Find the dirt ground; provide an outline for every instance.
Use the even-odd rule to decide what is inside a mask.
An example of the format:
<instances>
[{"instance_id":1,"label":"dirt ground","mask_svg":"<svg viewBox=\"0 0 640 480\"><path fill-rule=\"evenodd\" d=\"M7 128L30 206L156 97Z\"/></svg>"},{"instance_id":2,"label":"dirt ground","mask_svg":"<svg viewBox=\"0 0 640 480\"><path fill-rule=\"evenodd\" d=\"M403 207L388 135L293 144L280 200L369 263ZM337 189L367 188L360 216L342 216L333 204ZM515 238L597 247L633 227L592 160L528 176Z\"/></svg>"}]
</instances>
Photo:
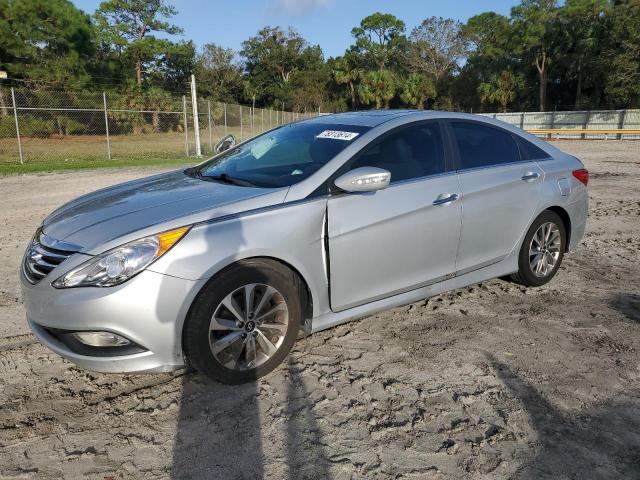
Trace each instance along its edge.
<instances>
[{"instance_id":1,"label":"dirt ground","mask_svg":"<svg viewBox=\"0 0 640 480\"><path fill-rule=\"evenodd\" d=\"M528 289L497 279L356 321L298 341L288 362L259 382L238 387L217 385L194 373L151 375L103 375L79 370L36 342L26 328L17 279L20 256L37 223L56 206L77 195L113 183L152 173L150 169L109 170L0 178L0 474L0 478L209 478L213 479L396 478L559 478L563 479L640 478L640 142L556 141L557 146L583 159L591 172L589 225L583 243L565 259L557 277L544 288Z\"/></svg>"}]
</instances>

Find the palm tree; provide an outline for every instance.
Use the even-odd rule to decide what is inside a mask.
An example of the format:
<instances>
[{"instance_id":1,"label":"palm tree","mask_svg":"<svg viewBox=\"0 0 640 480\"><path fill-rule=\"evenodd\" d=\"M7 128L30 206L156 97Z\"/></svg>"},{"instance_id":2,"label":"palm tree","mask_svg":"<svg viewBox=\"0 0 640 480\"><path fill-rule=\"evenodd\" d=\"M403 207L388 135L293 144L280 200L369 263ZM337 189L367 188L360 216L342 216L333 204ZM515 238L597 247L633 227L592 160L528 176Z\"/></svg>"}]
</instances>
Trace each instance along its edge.
<instances>
[{"instance_id":1,"label":"palm tree","mask_svg":"<svg viewBox=\"0 0 640 480\"><path fill-rule=\"evenodd\" d=\"M347 58L343 57L336 62L336 68L333 73L336 83L343 85L347 85L351 98L352 108L357 109L358 105L358 101L356 88L356 84L360 78L363 72L362 69L352 62Z\"/></svg>"},{"instance_id":2,"label":"palm tree","mask_svg":"<svg viewBox=\"0 0 640 480\"><path fill-rule=\"evenodd\" d=\"M420 110L424 109L424 105L427 99L431 98L432 100L436 95L436 91L434 83L426 76L416 73L411 73L406 79L402 88L402 92L400 96L403 102Z\"/></svg>"},{"instance_id":3,"label":"palm tree","mask_svg":"<svg viewBox=\"0 0 640 480\"><path fill-rule=\"evenodd\" d=\"M358 88L358 95L363 104L369 104L375 103L377 109L383 108L388 109L390 100L396 95L396 81L393 73L388 70L371 71L363 75L361 82Z\"/></svg>"},{"instance_id":4,"label":"palm tree","mask_svg":"<svg viewBox=\"0 0 640 480\"><path fill-rule=\"evenodd\" d=\"M511 71L506 70L497 75L493 75L489 78L489 82L484 82L479 85L478 90L481 102L486 102L497 103L501 106L502 112L506 112L508 104L512 102L516 97L519 90L523 88L524 81L521 75L512 73Z\"/></svg>"}]
</instances>

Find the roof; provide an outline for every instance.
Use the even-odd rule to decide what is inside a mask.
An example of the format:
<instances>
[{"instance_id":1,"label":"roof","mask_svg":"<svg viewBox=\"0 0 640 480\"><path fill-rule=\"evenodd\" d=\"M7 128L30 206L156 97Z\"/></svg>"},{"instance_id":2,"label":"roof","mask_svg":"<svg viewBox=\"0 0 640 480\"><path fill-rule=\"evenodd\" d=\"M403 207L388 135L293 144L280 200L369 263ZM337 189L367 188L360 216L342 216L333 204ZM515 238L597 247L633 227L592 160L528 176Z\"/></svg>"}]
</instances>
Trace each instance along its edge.
<instances>
[{"instance_id":1,"label":"roof","mask_svg":"<svg viewBox=\"0 0 640 480\"><path fill-rule=\"evenodd\" d=\"M370 110L372 111L349 112L326 115L315 117L306 121L315 123L334 124L361 125L363 126L374 127L393 119L400 117L405 116L419 112L418 110Z\"/></svg>"}]
</instances>

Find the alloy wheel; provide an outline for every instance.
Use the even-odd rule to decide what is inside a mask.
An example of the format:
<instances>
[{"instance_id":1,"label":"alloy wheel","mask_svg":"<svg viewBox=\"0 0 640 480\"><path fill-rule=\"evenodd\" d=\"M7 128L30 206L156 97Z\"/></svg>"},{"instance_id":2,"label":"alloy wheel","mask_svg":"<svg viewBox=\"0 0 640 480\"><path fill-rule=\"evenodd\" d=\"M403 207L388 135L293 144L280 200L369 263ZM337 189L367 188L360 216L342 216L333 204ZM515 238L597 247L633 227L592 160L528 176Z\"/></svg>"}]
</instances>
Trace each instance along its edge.
<instances>
[{"instance_id":1,"label":"alloy wheel","mask_svg":"<svg viewBox=\"0 0 640 480\"><path fill-rule=\"evenodd\" d=\"M215 309L209 328L209 342L211 351L218 362L227 368L234 370L247 370L255 368L269 360L278 350L284 341L289 321L289 314L287 305L281 293L272 286L255 283L241 286L226 296Z\"/></svg>"},{"instance_id":2,"label":"alloy wheel","mask_svg":"<svg viewBox=\"0 0 640 480\"><path fill-rule=\"evenodd\" d=\"M538 277L545 277L553 271L560 257L561 247L561 235L558 226L552 222L545 222L536 231L532 238L529 250L529 257L530 267L533 274Z\"/></svg>"}]
</instances>

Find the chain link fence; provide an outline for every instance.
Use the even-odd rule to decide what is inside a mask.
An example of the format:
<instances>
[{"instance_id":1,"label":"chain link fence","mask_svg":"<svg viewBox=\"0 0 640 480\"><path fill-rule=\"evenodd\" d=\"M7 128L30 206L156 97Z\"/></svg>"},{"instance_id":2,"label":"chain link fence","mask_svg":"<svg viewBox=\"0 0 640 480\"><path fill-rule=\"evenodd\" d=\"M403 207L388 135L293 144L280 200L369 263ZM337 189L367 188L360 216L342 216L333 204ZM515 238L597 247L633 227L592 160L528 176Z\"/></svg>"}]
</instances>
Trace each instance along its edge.
<instances>
[{"instance_id":1,"label":"chain link fence","mask_svg":"<svg viewBox=\"0 0 640 480\"><path fill-rule=\"evenodd\" d=\"M23 164L123 159L172 160L196 156L198 138L202 157L212 154L215 145L225 134L232 134L239 140L244 140L274 127L320 114L259 108L198 98L195 110L191 96L178 96L156 91L135 95L127 95L99 92L48 91L36 89L0 87L0 164ZM575 130L623 129L637 131L640 127L640 110L483 113L527 130L544 129L561 129L566 131L552 134L556 138L601 138L640 139L640 134L632 133L605 134L599 133L580 133ZM195 111L197 115L198 132L195 131Z\"/></svg>"},{"instance_id":2,"label":"chain link fence","mask_svg":"<svg viewBox=\"0 0 640 480\"><path fill-rule=\"evenodd\" d=\"M248 106L197 99L197 111L190 96L174 96L163 93L131 96L100 92L62 92L0 87L0 164L12 163L63 162L121 159L177 159L196 156L196 142L199 137L202 156L210 155L216 143L226 134L232 134L241 141L274 127L319 114L254 108ZM196 136L194 117L196 110L199 128Z\"/></svg>"}]
</instances>

